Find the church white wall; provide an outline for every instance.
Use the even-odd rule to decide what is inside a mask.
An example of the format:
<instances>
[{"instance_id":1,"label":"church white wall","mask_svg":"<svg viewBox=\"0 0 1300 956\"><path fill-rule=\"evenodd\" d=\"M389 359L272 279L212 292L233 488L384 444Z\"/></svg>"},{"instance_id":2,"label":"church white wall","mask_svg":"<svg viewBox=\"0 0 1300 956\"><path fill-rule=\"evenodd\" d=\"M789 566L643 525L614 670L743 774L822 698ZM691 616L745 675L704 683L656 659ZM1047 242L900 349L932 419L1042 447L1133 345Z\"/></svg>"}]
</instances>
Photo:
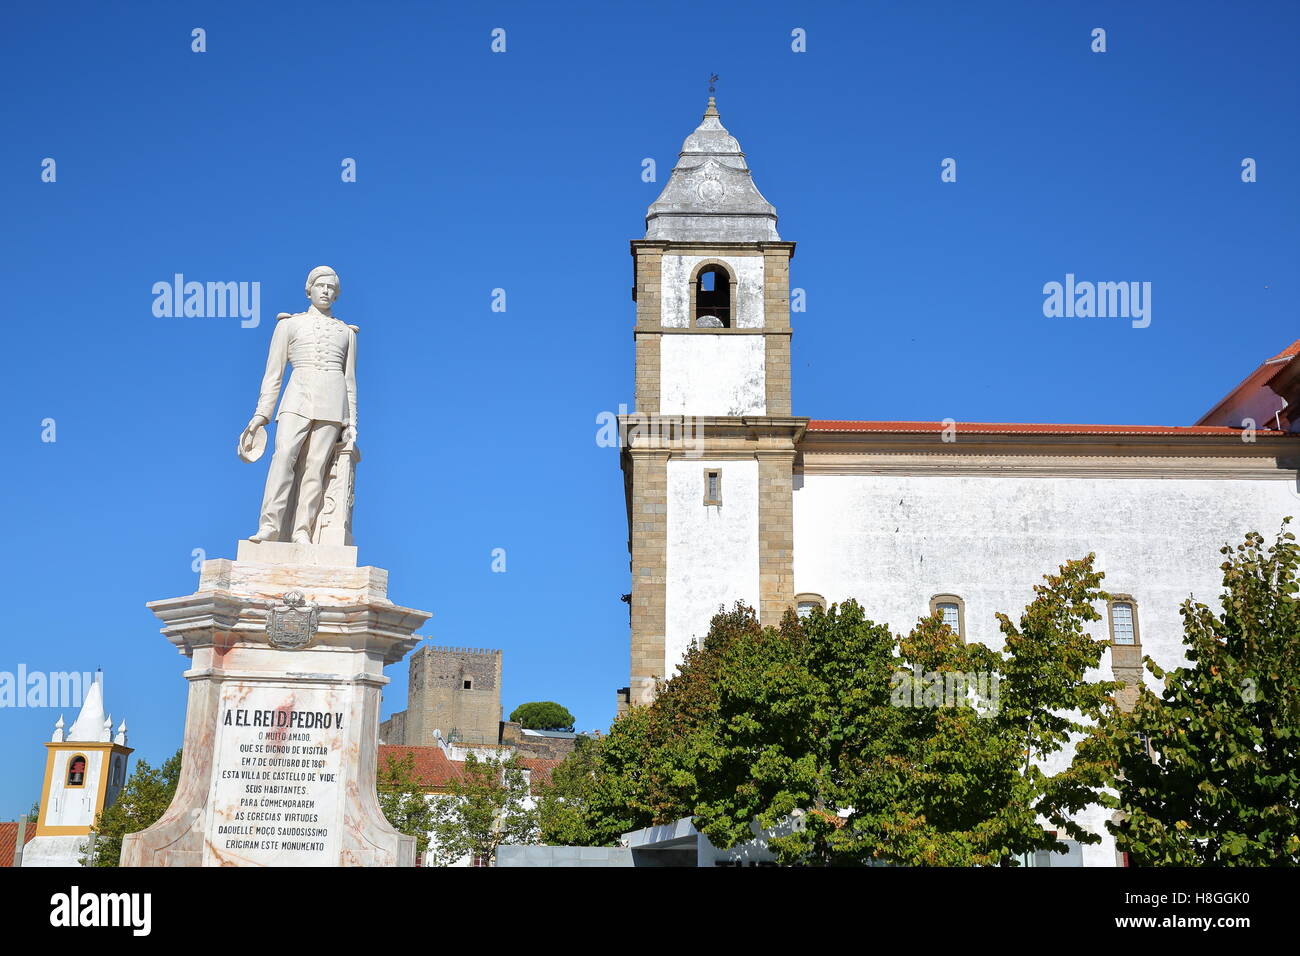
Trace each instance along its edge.
<instances>
[{"instance_id":1,"label":"church white wall","mask_svg":"<svg viewBox=\"0 0 1300 956\"><path fill-rule=\"evenodd\" d=\"M51 793L50 806L43 821L45 826L82 826L87 827L92 826L101 775L104 771L104 750L75 751L69 750L56 752L51 779ZM87 762L84 787L65 788L70 761L77 754L83 755Z\"/></svg>"},{"instance_id":2,"label":"church white wall","mask_svg":"<svg viewBox=\"0 0 1300 956\"><path fill-rule=\"evenodd\" d=\"M1033 596L1032 587L1067 560L1095 551L1105 591L1131 594L1137 605L1141 648L1164 668L1184 663L1179 605L1190 593L1217 610L1221 583L1219 546L1239 542L1250 529L1272 538L1285 515L1300 513L1294 482L1282 480L854 475L796 475L794 495L794 590L822 594L831 604L854 596L872 619L905 634L928 609L930 597L938 593L958 594L965 603L966 638L1000 648L1003 642L993 613L1001 610L1015 619ZM1092 806L1079 815L1081 823L1103 836L1103 844L1083 847L1084 865L1115 866L1114 842L1104 831L1105 809ZM1109 653L1094 679L1113 679ZM1107 620L1093 624L1094 636L1109 637ZM1070 760L1065 753L1051 763L1053 770Z\"/></svg>"},{"instance_id":3,"label":"church white wall","mask_svg":"<svg viewBox=\"0 0 1300 956\"><path fill-rule=\"evenodd\" d=\"M734 256L666 255L661 258L661 326L673 328L688 328L692 326L690 311L690 284L693 271L705 259L723 262L735 276L736 284L732 303L733 317L732 328L762 328L764 324L763 301L764 277L764 261L762 256Z\"/></svg>"},{"instance_id":4,"label":"church white wall","mask_svg":"<svg viewBox=\"0 0 1300 956\"><path fill-rule=\"evenodd\" d=\"M711 619L718 609L741 599L757 609L759 594L758 553L758 463L754 460L719 461L674 459L667 462L667 496L665 676L674 674L691 639L705 636ZM722 473L721 506L704 506L704 470L718 467Z\"/></svg>"},{"instance_id":5,"label":"church white wall","mask_svg":"<svg viewBox=\"0 0 1300 956\"><path fill-rule=\"evenodd\" d=\"M79 867L82 855L85 851L88 838L84 836L69 835L55 836L48 835L34 837L23 850L22 867Z\"/></svg>"},{"instance_id":6,"label":"church white wall","mask_svg":"<svg viewBox=\"0 0 1300 956\"><path fill-rule=\"evenodd\" d=\"M1163 664L1182 662L1179 605L1191 590L1202 601L1217 597L1221 586L1219 546L1239 542L1249 529L1272 536L1284 515L1300 513L1300 500L1287 480L1256 480L853 475L811 475L796 479L794 495L795 590L822 594L830 603L855 596L872 617L897 629L910 629L935 593L951 592L964 598L968 637L999 648L1002 642L993 613L1017 613L1032 597L1032 586L1068 559L1095 551L1107 591L1132 594L1138 605L1140 637L1145 651Z\"/></svg>"},{"instance_id":7,"label":"church white wall","mask_svg":"<svg viewBox=\"0 0 1300 956\"><path fill-rule=\"evenodd\" d=\"M661 386L660 413L674 415L713 415L720 416L761 415L766 413L765 374L765 344L763 335L664 334L661 338Z\"/></svg>"}]
</instances>

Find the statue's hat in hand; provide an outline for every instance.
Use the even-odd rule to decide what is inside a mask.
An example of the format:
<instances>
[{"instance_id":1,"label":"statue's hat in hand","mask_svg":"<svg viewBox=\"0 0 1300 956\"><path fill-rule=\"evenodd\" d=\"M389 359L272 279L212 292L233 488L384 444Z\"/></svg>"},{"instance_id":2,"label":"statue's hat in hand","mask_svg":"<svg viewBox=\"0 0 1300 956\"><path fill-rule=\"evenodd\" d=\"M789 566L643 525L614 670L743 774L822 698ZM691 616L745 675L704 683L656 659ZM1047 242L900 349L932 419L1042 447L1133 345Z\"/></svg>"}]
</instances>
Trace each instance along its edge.
<instances>
[{"instance_id":1,"label":"statue's hat in hand","mask_svg":"<svg viewBox=\"0 0 1300 956\"><path fill-rule=\"evenodd\" d=\"M267 435L265 430L259 429L245 441L243 435L237 445L237 455L243 462L252 463L258 461L264 453L267 443Z\"/></svg>"}]
</instances>

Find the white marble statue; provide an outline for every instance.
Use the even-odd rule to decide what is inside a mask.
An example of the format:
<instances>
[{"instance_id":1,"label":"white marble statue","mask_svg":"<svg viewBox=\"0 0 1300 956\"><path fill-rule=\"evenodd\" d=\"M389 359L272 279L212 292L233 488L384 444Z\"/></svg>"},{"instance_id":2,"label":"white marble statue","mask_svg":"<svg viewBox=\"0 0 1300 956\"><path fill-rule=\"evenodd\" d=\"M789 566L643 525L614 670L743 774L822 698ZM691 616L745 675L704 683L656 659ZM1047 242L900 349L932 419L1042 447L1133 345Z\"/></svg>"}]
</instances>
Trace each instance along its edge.
<instances>
[{"instance_id":1,"label":"white marble statue","mask_svg":"<svg viewBox=\"0 0 1300 956\"><path fill-rule=\"evenodd\" d=\"M356 327L347 325L332 315L331 309L340 292L340 281L331 267L319 266L310 271L305 289L312 306L304 313L279 315L271 343L257 409L238 441L241 458L255 461L265 440L260 431L268 423L280 393L286 362L293 368L279 408L273 455L268 474L258 529L249 539L254 542L290 540L300 544L319 540L317 523L325 493L326 478L337 473L336 459L346 452L349 466L355 458L357 416L355 375ZM350 488L346 507L350 517Z\"/></svg>"}]
</instances>

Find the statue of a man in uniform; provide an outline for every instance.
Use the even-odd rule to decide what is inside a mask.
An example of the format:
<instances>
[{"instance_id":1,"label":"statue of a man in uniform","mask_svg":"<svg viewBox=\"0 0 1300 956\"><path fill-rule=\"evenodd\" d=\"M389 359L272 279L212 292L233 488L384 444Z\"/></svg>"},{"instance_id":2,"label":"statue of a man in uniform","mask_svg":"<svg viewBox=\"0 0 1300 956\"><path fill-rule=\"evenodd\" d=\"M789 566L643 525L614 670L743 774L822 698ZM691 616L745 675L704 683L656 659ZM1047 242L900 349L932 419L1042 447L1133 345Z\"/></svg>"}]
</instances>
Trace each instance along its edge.
<instances>
[{"instance_id":1,"label":"statue of a man in uniform","mask_svg":"<svg viewBox=\"0 0 1300 956\"><path fill-rule=\"evenodd\" d=\"M355 371L356 330L332 315L331 309L340 292L340 281L332 268L319 266L311 270L306 282L306 293L312 305L306 312L279 316L272 340L256 411L240 438L240 457L253 458L259 431L269 422L279 395L286 362L293 368L279 408L273 458L269 469L258 529L249 541L282 541L282 533L295 543L311 542L336 444L342 439L346 446L355 443L357 422ZM285 514L296 490L296 506L292 515Z\"/></svg>"}]
</instances>

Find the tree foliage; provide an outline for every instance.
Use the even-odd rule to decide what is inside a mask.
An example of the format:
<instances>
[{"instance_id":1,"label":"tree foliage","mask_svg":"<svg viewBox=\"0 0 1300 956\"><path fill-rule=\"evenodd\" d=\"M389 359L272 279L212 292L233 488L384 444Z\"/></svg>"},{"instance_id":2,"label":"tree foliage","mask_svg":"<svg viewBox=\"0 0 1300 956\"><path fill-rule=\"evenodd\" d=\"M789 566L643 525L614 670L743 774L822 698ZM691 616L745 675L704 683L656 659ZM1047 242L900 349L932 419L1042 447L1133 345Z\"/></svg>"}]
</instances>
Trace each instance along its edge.
<instances>
[{"instance_id":1,"label":"tree foliage","mask_svg":"<svg viewBox=\"0 0 1300 956\"><path fill-rule=\"evenodd\" d=\"M1131 713L1114 713L1086 747L1099 760L1107 760L1118 778L1116 795L1105 800L1120 816L1110 826L1120 848L1138 865L1215 866L1300 865L1300 633L1297 575L1300 553L1286 523L1271 547L1254 531L1235 547L1224 547L1222 612L1218 614L1190 598L1182 605L1186 666L1165 671L1147 657L1146 668L1164 686L1159 696L1144 686Z\"/></svg>"},{"instance_id":2,"label":"tree foliage","mask_svg":"<svg viewBox=\"0 0 1300 956\"><path fill-rule=\"evenodd\" d=\"M505 844L529 844L537 842L537 811L529 805L529 787L524 768L514 754L506 760L480 759L471 751L466 757L461 774L450 782L447 795L433 801L431 846L435 865L447 866L467 856L481 858L489 864L495 860L497 848Z\"/></svg>"},{"instance_id":3,"label":"tree foliage","mask_svg":"<svg viewBox=\"0 0 1300 956\"><path fill-rule=\"evenodd\" d=\"M556 845L614 846L622 833L644 826L658 818L650 804L650 762L657 757L649 738L650 708L636 707L616 719L608 735L594 739L584 739L568 757L551 771L549 784L540 788L538 809L543 843Z\"/></svg>"},{"instance_id":4,"label":"tree foliage","mask_svg":"<svg viewBox=\"0 0 1300 956\"><path fill-rule=\"evenodd\" d=\"M170 806L179 781L183 751L179 750L155 770L144 758L137 760L135 768L115 802L98 814L80 861L84 866L119 867L123 839L126 834L141 831L155 823Z\"/></svg>"},{"instance_id":5,"label":"tree foliage","mask_svg":"<svg viewBox=\"0 0 1300 956\"><path fill-rule=\"evenodd\" d=\"M519 705L510 715L510 721L520 723L523 728L535 730L552 730L572 732L575 724L574 717L564 706L551 701L530 702Z\"/></svg>"},{"instance_id":6,"label":"tree foliage","mask_svg":"<svg viewBox=\"0 0 1300 956\"><path fill-rule=\"evenodd\" d=\"M620 717L594 753L573 756L553 778L566 790L556 831L608 845L625 831L690 815L715 846L726 848L753 837L756 826L772 831L769 847L785 863L844 865L883 862L910 865L1014 864L1021 855L1043 849L1065 852L1065 843L1042 826L1044 817L1062 834L1087 843L1101 839L1077 827L1071 815L1096 800L1106 769L1093 763L1048 771L1056 755L1101 716L1118 684L1087 680L1107 646L1086 633L1099 616L1093 604L1105 598L1091 555L1048 576L1017 623L1000 614L1005 652L963 643L937 616L922 618L905 638L870 620L853 600L801 619L789 611L778 628L761 627L753 610L740 604L715 616L705 639L689 648L677 674L662 685L654 702ZM965 704L986 697L980 709Z\"/></svg>"},{"instance_id":7,"label":"tree foliage","mask_svg":"<svg viewBox=\"0 0 1300 956\"><path fill-rule=\"evenodd\" d=\"M429 848L429 835L433 820L433 810L430 800L415 776L414 769L414 755L410 750L400 759L389 752L385 764L377 769L377 794L380 807L389 823L401 833L415 837L417 854L424 855Z\"/></svg>"}]
</instances>

